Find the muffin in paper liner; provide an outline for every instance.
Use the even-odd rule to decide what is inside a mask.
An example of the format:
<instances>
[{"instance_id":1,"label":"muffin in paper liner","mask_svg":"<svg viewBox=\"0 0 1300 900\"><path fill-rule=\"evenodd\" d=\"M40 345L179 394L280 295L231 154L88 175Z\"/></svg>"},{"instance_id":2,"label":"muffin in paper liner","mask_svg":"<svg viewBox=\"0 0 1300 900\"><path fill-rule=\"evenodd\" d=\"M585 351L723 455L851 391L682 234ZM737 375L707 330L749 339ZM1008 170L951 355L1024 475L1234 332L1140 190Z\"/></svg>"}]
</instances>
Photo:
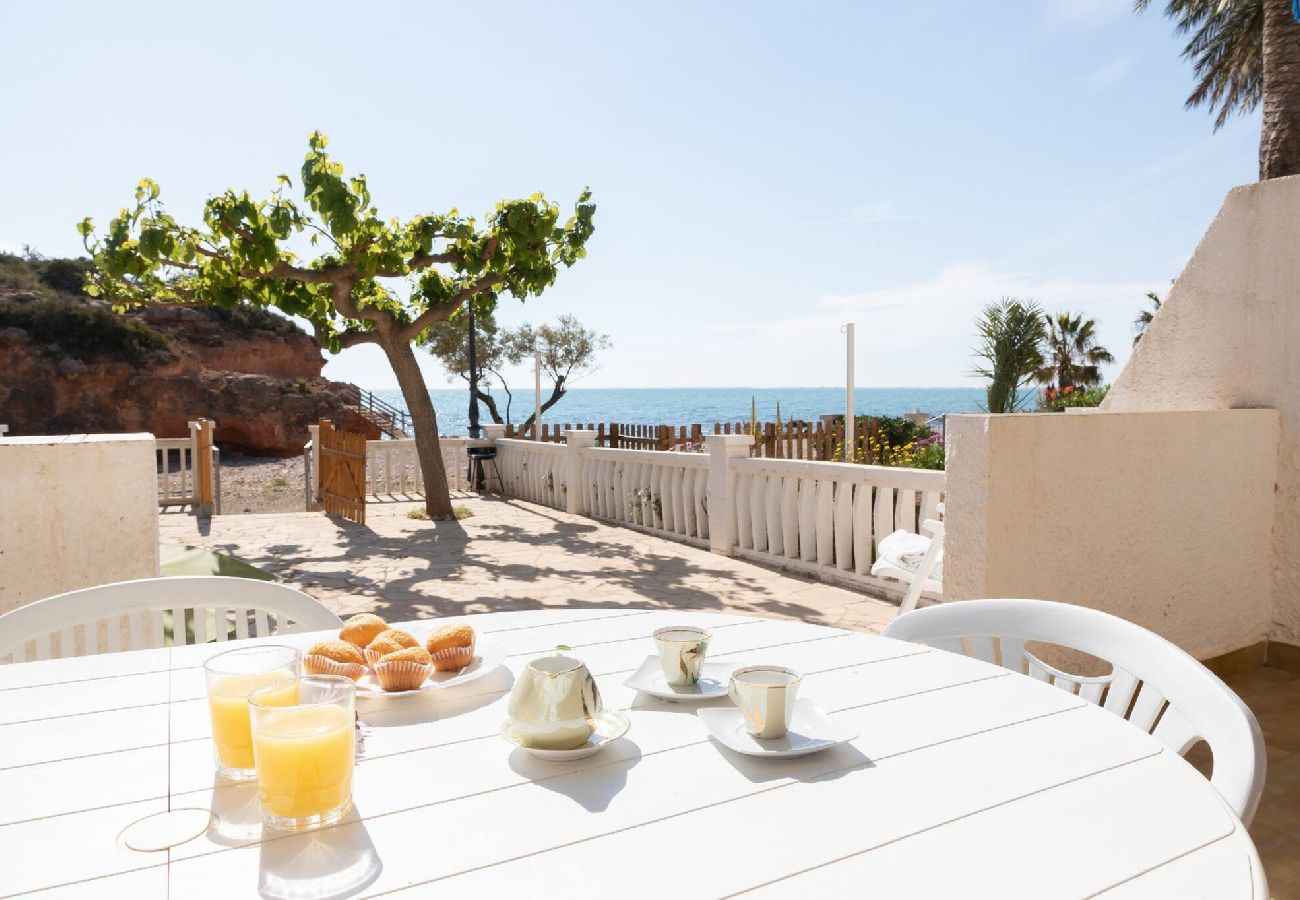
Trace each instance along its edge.
<instances>
[{"instance_id":1,"label":"muffin in paper liner","mask_svg":"<svg viewBox=\"0 0 1300 900\"><path fill-rule=\"evenodd\" d=\"M368 648L362 648L361 652L365 658L368 665L373 669L384 654L381 652L371 650Z\"/></svg>"},{"instance_id":2,"label":"muffin in paper liner","mask_svg":"<svg viewBox=\"0 0 1300 900\"><path fill-rule=\"evenodd\" d=\"M433 662L433 667L438 671L453 671L461 669L473 662L476 640L472 640L468 646L446 648L430 652Z\"/></svg>"},{"instance_id":3,"label":"muffin in paper liner","mask_svg":"<svg viewBox=\"0 0 1300 900\"><path fill-rule=\"evenodd\" d=\"M382 689L388 692L396 692L414 690L420 688L432 673L435 668L431 665L403 660L386 662L381 660L374 664L373 669Z\"/></svg>"},{"instance_id":4,"label":"muffin in paper liner","mask_svg":"<svg viewBox=\"0 0 1300 900\"><path fill-rule=\"evenodd\" d=\"M351 663L339 662L318 654L308 654L303 657L303 667L308 674L342 676L357 682L367 671L366 666L358 663Z\"/></svg>"}]
</instances>

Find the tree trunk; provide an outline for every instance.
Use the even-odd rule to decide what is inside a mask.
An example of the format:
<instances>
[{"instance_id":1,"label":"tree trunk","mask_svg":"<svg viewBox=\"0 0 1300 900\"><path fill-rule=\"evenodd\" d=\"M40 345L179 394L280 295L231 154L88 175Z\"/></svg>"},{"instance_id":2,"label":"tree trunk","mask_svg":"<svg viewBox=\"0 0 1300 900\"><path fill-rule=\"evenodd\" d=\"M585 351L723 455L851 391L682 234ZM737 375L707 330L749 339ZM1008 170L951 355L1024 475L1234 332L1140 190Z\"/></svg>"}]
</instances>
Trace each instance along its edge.
<instances>
[{"instance_id":1,"label":"tree trunk","mask_svg":"<svg viewBox=\"0 0 1300 900\"><path fill-rule=\"evenodd\" d=\"M432 520L449 520L454 518L448 484L441 453L436 415L430 396L410 343L397 338L381 340L381 344L391 364L411 416L417 453L423 477L426 499L426 511Z\"/></svg>"},{"instance_id":2,"label":"tree trunk","mask_svg":"<svg viewBox=\"0 0 1300 900\"><path fill-rule=\"evenodd\" d=\"M1262 124L1260 144L1260 181L1300 173L1300 25L1293 16L1291 0L1264 0L1263 49Z\"/></svg>"},{"instance_id":3,"label":"tree trunk","mask_svg":"<svg viewBox=\"0 0 1300 900\"><path fill-rule=\"evenodd\" d=\"M563 378L553 385L552 391L550 397L541 404L541 412L544 414L562 398L566 394L567 390L564 385ZM521 429L526 429L530 427L535 417L535 413L529 415L526 421L521 425Z\"/></svg>"},{"instance_id":4,"label":"tree trunk","mask_svg":"<svg viewBox=\"0 0 1300 900\"><path fill-rule=\"evenodd\" d=\"M476 393L479 401L483 403L487 409L495 424L504 424L495 401L491 395L479 389Z\"/></svg>"}]
</instances>

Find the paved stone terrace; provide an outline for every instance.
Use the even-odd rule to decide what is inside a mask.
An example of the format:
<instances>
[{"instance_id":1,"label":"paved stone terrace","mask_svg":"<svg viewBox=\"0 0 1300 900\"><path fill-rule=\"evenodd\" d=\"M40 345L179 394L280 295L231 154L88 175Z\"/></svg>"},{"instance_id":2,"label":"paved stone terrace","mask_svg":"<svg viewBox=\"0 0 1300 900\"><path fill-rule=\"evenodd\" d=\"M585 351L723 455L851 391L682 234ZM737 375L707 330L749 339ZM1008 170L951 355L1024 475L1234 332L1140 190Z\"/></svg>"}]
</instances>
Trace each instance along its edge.
<instances>
[{"instance_id":1,"label":"paved stone terrace","mask_svg":"<svg viewBox=\"0 0 1300 900\"><path fill-rule=\"evenodd\" d=\"M856 592L624 528L519 501L469 495L455 499L475 514L458 522L430 522L407 517L415 503L371 503L365 527L317 513L295 513L215 516L208 522L180 512L161 515L161 541L201 546L242 559L309 593L341 615L372 611L392 620L547 607L626 607L707 610L799 619L820 624L878 632L896 615L897 606Z\"/></svg>"}]
</instances>

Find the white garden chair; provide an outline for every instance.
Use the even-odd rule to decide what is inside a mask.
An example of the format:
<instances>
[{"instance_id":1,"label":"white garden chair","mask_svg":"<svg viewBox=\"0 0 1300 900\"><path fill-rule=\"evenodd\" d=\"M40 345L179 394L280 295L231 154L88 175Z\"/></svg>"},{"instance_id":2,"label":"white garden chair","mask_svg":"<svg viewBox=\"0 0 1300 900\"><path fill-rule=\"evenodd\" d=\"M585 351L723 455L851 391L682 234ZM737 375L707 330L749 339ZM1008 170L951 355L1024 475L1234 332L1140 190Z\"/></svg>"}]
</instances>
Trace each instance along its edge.
<instances>
[{"instance_id":1,"label":"white garden chair","mask_svg":"<svg viewBox=\"0 0 1300 900\"><path fill-rule=\"evenodd\" d=\"M914 610L923 592L942 595L942 580L935 575L943 560L944 537L944 523L937 520L926 520L921 527L921 534L930 537L925 551L915 569L908 568L895 561L882 556L873 563L870 571L873 576L894 579L907 584L908 588L900 604L898 616Z\"/></svg>"},{"instance_id":2,"label":"white garden chair","mask_svg":"<svg viewBox=\"0 0 1300 900\"><path fill-rule=\"evenodd\" d=\"M891 622L883 632L884 636L923 644L992 662L1066 690L1121 716L1182 756L1201 739L1207 742L1213 754L1212 784L1248 826L1254 816L1264 784L1265 747L1260 727L1252 712L1219 678L1180 648L1148 630L1110 614L1070 604L1024 599L990 599L958 602L916 610ZM1086 653L1110 663L1112 672L1098 677L1071 675L1051 666L1026 649L1027 640L1054 644Z\"/></svg>"},{"instance_id":3,"label":"white garden chair","mask_svg":"<svg viewBox=\"0 0 1300 900\"><path fill-rule=\"evenodd\" d=\"M0 662L21 662L29 658L29 645L34 645L34 657L39 660L174 645L248 638L307 631L339 629L341 619L309 595L284 585L252 579L214 576L182 576L133 580L80 589L46 598L0 615Z\"/></svg>"}]
</instances>

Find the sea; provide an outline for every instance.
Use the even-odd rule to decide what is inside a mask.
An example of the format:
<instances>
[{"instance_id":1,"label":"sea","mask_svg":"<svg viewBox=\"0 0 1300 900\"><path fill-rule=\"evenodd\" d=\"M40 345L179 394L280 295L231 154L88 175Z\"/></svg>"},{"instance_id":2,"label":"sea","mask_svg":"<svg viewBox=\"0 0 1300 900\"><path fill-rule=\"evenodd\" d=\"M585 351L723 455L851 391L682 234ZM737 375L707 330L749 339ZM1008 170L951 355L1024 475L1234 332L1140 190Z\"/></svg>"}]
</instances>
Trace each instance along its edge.
<instances>
[{"instance_id":1,"label":"sea","mask_svg":"<svg viewBox=\"0 0 1300 900\"><path fill-rule=\"evenodd\" d=\"M541 419L546 424L617 422L621 424L700 424L708 428L715 422L749 420L752 401L760 421L773 421L778 407L782 420L811 420L828 413L843 413L845 397L843 388L572 388ZM920 410L933 416L981 411L986 391L980 387L928 388L862 388L855 390L855 412L860 415L900 415ZM438 414L440 432L449 435L467 434L469 391L462 389L434 389L429 391ZM531 391L516 392L510 406L510 421L521 424L533 410L534 397ZM373 393L403 410L407 406L398 390L380 390ZM507 397L500 391L492 393L504 418ZM485 408L480 406L480 423L492 422Z\"/></svg>"}]
</instances>

